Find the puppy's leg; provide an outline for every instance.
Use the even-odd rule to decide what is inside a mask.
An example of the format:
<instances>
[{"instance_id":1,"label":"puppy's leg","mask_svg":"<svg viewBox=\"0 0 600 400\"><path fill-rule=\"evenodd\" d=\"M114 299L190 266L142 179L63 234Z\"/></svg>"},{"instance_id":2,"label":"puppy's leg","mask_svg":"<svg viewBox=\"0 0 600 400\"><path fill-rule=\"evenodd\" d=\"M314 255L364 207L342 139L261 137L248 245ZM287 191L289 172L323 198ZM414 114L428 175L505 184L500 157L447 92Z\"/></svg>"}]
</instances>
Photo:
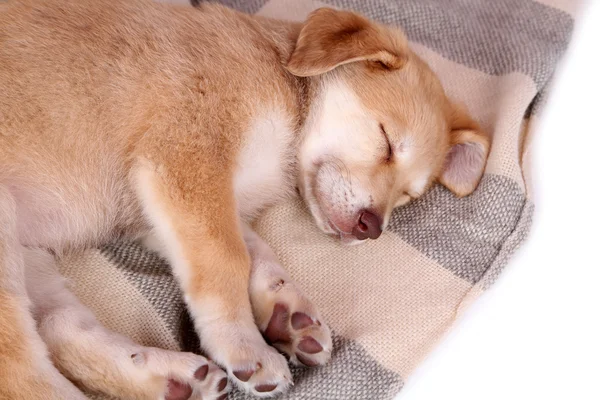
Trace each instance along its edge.
<instances>
[{"instance_id":1,"label":"puppy's leg","mask_svg":"<svg viewBox=\"0 0 600 400\"><path fill-rule=\"evenodd\" d=\"M35 323L30 313L29 302L25 289L24 276L23 248L18 242L16 235L16 204L10 193L0 183L0 327L2 331L0 335L0 399L23 400L36 400L40 399L57 400L69 399L82 400L87 398L54 367L47 356L47 349L36 330Z\"/></svg>"},{"instance_id":2,"label":"puppy's leg","mask_svg":"<svg viewBox=\"0 0 600 400\"><path fill-rule=\"evenodd\" d=\"M330 359L332 346L331 333L317 309L279 263L275 255L268 245L254 232L247 226L244 231L244 236L252 261L252 268L249 292L256 322L260 329L274 346L288 355L294 364L312 366L324 364Z\"/></svg>"},{"instance_id":3,"label":"puppy's leg","mask_svg":"<svg viewBox=\"0 0 600 400\"><path fill-rule=\"evenodd\" d=\"M106 393L121 399L154 399L177 400L197 399L210 400L225 398L228 387L226 374L214 364L198 355L141 346L123 336L105 329L88 309L66 288L64 279L58 274L53 256L40 249L27 249L25 254L27 290L34 306L33 311L41 335L47 345L53 362L67 377L93 390Z\"/></svg>"},{"instance_id":4,"label":"puppy's leg","mask_svg":"<svg viewBox=\"0 0 600 400\"><path fill-rule=\"evenodd\" d=\"M170 262L183 290L185 300L192 315L203 348L213 360L225 368L234 382L246 391L262 397L270 396L285 390L291 381L291 375L285 358L265 342L254 322L248 293L250 262L241 231L229 177L225 175L207 178L197 171L187 173L174 166L174 172L167 170L168 165L166 160L162 167L140 166L136 171L135 183L141 202Z\"/></svg>"}]
</instances>

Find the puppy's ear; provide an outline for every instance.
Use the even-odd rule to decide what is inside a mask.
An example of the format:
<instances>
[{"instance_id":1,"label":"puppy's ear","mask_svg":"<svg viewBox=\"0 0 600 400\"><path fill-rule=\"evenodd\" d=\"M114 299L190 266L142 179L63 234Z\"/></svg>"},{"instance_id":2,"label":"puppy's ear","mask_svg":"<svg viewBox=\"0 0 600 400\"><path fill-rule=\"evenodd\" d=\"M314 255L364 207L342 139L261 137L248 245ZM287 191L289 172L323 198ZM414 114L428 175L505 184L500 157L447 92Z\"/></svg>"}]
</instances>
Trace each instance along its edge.
<instances>
[{"instance_id":1,"label":"puppy's ear","mask_svg":"<svg viewBox=\"0 0 600 400\"><path fill-rule=\"evenodd\" d=\"M486 165L490 143L488 138L483 133L478 125L467 113L463 108L453 104L450 119L451 126L450 139L450 149L447 155L443 169L438 180L458 197L462 197L471 194L476 188L483 174Z\"/></svg>"},{"instance_id":2,"label":"puppy's ear","mask_svg":"<svg viewBox=\"0 0 600 400\"><path fill-rule=\"evenodd\" d=\"M406 62L408 47L406 38L400 31L381 27L361 16L351 12L336 10L328 8L320 8L311 13L304 24L297 40L295 48L287 64L287 68L292 74L303 77L319 75L332 70L338 66L356 61L368 61L375 67L390 70L401 68Z\"/></svg>"}]
</instances>

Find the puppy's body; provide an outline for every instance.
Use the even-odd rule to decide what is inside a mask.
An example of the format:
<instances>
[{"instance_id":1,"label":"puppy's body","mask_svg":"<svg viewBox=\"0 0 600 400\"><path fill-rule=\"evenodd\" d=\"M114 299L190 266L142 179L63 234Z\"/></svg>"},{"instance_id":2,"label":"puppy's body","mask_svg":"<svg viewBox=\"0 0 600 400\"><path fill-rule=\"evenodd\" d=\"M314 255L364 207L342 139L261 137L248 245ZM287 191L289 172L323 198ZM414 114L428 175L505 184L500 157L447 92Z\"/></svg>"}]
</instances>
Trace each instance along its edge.
<instances>
[{"instance_id":1,"label":"puppy's body","mask_svg":"<svg viewBox=\"0 0 600 400\"><path fill-rule=\"evenodd\" d=\"M135 6L136 1L115 7L115 2L70 4L66 9L51 6L30 17L25 26L13 22L26 6L14 7L0 14L4 37L1 54L2 120L2 181L13 193L23 218L19 226L19 240L25 245L60 249L101 244L121 234L142 235L149 229L130 181L131 160L144 154L142 146L169 146L166 163L183 161L172 167L182 174L206 175L206 185L220 186L238 172L233 186L242 216L249 217L295 186L294 165L303 100L306 90L282 71L282 62L289 54L284 37L275 37L271 48L265 48L266 32L261 25L243 15L221 7L208 7L202 12L192 12L187 8ZM173 155L183 151L194 156L174 159ZM220 201L203 197L206 205ZM212 188L193 188L210 193ZM64 181L79 184L65 187ZM55 58L46 56L57 51Z\"/></svg>"},{"instance_id":2,"label":"puppy's body","mask_svg":"<svg viewBox=\"0 0 600 400\"><path fill-rule=\"evenodd\" d=\"M144 0L66 1L13 1L0 6L0 230L0 296L6 299L0 307L0 321L16 330L15 338L0 346L0 394L13 398L83 398L82 394L54 369L45 354L45 347L62 374L88 387L124 398L186 399L200 394L204 400L221 398L229 387L222 371L202 357L142 347L101 327L90 312L67 291L48 254L31 248L47 249L58 255L124 237L143 238L170 260L205 350L240 387L258 396L269 396L285 390L291 379L285 359L262 339L261 332L294 363L312 366L327 362L331 349L330 333L316 309L278 263L274 255L247 225L261 210L299 188L321 230L349 242L379 237L394 208L423 193L436 178L460 196L473 191L484 167L488 144L473 121L447 100L438 81L424 63L411 53L401 32L381 27L351 13L320 9L301 25L247 16L219 6L204 6L200 10L155 4ZM32 303L37 333L27 307ZM37 382L23 389L21 382Z\"/></svg>"}]
</instances>

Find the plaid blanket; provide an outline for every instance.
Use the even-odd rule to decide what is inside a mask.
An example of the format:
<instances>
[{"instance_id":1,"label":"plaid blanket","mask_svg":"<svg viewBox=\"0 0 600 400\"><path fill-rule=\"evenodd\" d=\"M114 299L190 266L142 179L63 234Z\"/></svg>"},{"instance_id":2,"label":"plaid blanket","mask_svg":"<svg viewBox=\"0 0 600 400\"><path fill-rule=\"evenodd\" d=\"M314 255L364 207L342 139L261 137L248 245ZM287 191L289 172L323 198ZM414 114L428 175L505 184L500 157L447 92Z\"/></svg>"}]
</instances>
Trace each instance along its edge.
<instances>
[{"instance_id":1,"label":"plaid blanket","mask_svg":"<svg viewBox=\"0 0 600 400\"><path fill-rule=\"evenodd\" d=\"M335 333L331 364L316 369L293 368L295 385L283 399L393 399L401 389L404 381L468 305L493 283L528 233L534 207L528 195L531 189L527 171L529 144L551 75L569 40L573 25L574 2L569 0L328 0L321 2L307 0L221 0L225 4L244 11L284 19L301 20L312 10L322 5L354 9L378 21L403 27L414 49L440 77L449 95L465 104L484 129L493 134L493 144L486 172L476 193L459 200L441 186L434 187L426 196L394 212L389 228L380 239L355 247L345 247L318 232L300 199L292 199L267 211L256 224L256 230L271 246L292 275L318 305ZM61 270L71 281L73 289L105 325L143 344L171 349L199 350L199 344L166 261L132 243L116 243L63 261ZM235 391L229 398L244 399L249 396ZM178 3L188 0L164 0Z\"/></svg>"}]
</instances>

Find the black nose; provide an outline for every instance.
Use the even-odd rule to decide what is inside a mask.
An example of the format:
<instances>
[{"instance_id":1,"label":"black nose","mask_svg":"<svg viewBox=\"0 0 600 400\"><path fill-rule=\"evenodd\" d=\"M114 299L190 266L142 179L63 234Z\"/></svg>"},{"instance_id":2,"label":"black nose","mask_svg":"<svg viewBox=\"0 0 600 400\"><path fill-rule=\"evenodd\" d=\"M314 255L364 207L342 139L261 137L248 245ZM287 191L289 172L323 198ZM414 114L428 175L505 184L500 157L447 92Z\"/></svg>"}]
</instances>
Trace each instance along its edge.
<instances>
[{"instance_id":1,"label":"black nose","mask_svg":"<svg viewBox=\"0 0 600 400\"><path fill-rule=\"evenodd\" d=\"M360 240L364 240L368 238L372 239L376 239L380 236L382 232L381 225L381 221L379 217L375 214L369 211L365 210L360 213L357 225L353 228L352 233L356 238Z\"/></svg>"}]
</instances>

